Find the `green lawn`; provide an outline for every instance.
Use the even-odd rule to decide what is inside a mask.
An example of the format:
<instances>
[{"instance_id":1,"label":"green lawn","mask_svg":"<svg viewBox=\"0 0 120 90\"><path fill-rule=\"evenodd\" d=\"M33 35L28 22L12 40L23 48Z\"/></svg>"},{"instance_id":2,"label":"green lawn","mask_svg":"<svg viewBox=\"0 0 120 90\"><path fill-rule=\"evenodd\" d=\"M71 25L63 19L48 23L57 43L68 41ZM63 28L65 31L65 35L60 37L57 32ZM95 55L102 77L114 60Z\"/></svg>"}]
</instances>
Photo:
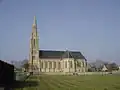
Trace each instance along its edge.
<instances>
[{"instance_id":1,"label":"green lawn","mask_svg":"<svg viewBox=\"0 0 120 90\"><path fill-rule=\"evenodd\" d=\"M30 77L28 81L32 81L30 82L34 81L38 82L38 85L32 85L31 83L31 87L26 86L23 90L120 90L120 76L116 75L103 75L105 76L97 75L81 76L62 76L58 75L54 76L51 75L51 76L44 75L44 76L37 77L33 76L35 77Z\"/></svg>"}]
</instances>

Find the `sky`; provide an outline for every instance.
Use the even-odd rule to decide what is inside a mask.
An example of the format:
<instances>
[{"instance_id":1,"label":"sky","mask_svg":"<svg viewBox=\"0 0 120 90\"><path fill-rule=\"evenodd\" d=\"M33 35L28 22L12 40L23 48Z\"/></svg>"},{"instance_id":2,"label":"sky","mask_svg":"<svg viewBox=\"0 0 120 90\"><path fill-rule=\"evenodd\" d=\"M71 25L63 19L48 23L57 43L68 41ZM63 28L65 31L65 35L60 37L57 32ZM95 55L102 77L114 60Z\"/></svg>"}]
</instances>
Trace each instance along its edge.
<instances>
[{"instance_id":1,"label":"sky","mask_svg":"<svg viewBox=\"0 0 120 90\"><path fill-rule=\"evenodd\" d=\"M114 61L118 63L120 63L120 0L0 0L0 54L0 59L5 60L23 60L28 57L29 53L29 47L30 37L32 29L33 17L36 16L39 36L39 43L40 49L59 50L75 50L79 51L86 57L88 61L93 61L97 59L108 61Z\"/></svg>"}]
</instances>

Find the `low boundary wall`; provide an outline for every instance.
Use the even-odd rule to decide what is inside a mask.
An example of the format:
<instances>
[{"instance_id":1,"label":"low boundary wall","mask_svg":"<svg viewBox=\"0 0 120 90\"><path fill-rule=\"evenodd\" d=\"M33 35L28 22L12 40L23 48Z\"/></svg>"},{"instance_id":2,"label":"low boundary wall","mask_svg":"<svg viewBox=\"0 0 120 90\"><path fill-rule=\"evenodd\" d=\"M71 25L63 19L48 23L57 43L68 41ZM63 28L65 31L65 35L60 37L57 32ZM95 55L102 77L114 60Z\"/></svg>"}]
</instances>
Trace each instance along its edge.
<instances>
[{"instance_id":1,"label":"low boundary wall","mask_svg":"<svg viewBox=\"0 0 120 90\"><path fill-rule=\"evenodd\" d=\"M84 72L80 73L75 73L78 75L99 75L108 74L110 72ZM40 74L53 75L73 75L73 73L69 73L61 72L51 72L47 73L46 71L46 73L42 73Z\"/></svg>"}]
</instances>

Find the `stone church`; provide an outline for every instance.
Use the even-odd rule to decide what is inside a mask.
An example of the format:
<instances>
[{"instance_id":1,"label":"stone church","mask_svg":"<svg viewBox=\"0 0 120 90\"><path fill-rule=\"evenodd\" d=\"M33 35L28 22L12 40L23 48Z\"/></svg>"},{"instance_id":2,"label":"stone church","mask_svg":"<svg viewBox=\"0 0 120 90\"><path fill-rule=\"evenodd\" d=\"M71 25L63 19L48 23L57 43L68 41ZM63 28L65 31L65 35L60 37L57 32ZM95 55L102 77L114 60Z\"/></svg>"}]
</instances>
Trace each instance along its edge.
<instances>
[{"instance_id":1,"label":"stone church","mask_svg":"<svg viewBox=\"0 0 120 90\"><path fill-rule=\"evenodd\" d=\"M72 72L70 73L77 72L86 72L87 70L87 61L83 55L82 56L81 52L75 51L71 51L67 50L63 51L49 50L42 50L40 49L39 51L39 38L37 30L37 24L36 17L34 17L34 21L32 27L32 33L30 39L30 44L29 61L29 71L36 72L45 72L43 73L48 72L46 73L51 72L69 72L67 73Z\"/></svg>"}]
</instances>

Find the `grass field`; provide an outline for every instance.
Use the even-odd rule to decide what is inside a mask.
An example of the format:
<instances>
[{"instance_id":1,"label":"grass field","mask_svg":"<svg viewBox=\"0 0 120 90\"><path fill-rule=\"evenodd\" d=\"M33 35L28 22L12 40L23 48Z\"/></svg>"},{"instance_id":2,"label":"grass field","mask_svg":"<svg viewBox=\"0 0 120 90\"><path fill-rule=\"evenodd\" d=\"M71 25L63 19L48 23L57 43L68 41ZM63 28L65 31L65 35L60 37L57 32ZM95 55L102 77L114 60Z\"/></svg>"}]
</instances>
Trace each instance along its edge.
<instances>
[{"instance_id":1,"label":"grass field","mask_svg":"<svg viewBox=\"0 0 120 90\"><path fill-rule=\"evenodd\" d=\"M58 75L54 76L53 75L49 76L47 75L43 75L45 76L40 76L38 81L38 77L30 77L28 81L28 82L31 81L31 82L34 81L38 82L38 84L33 83L35 84L33 86L32 83L30 87L27 86L26 88L25 86L23 90L120 90L120 76L116 75L103 75L105 76L97 75L81 76L64 76L60 75L62 76Z\"/></svg>"}]
</instances>

